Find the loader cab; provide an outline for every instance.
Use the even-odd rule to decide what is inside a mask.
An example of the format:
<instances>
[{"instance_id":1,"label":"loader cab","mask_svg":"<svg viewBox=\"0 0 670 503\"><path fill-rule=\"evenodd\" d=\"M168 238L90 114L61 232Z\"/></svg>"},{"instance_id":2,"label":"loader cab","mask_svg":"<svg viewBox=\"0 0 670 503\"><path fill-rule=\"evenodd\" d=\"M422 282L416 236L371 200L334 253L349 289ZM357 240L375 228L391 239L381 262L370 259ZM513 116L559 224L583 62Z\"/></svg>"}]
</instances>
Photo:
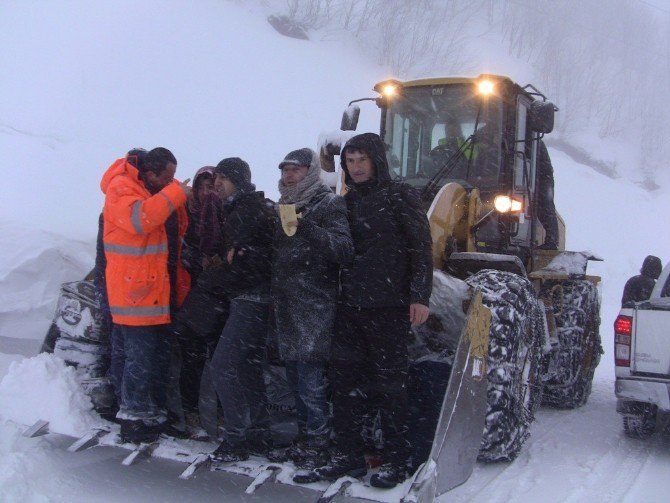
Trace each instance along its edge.
<instances>
[{"instance_id":1,"label":"loader cab","mask_svg":"<svg viewBox=\"0 0 670 503\"><path fill-rule=\"evenodd\" d=\"M536 225L536 166L539 139L552 128L554 107L533 87L522 88L504 76L481 75L476 78L425 79L407 82L389 81L380 83L374 88L382 95L376 101L381 110L381 137L388 147L387 154L392 176L421 190L425 208L429 209L441 187L450 182L459 183L469 194L476 188L482 201L482 214L488 216L475 227L474 247L471 251L517 255L525 265L529 263L532 249L542 242L542 236ZM510 208L504 212L498 210L495 201L500 195L510 202ZM467 238L463 235L454 248L466 252Z\"/></svg>"}]
</instances>

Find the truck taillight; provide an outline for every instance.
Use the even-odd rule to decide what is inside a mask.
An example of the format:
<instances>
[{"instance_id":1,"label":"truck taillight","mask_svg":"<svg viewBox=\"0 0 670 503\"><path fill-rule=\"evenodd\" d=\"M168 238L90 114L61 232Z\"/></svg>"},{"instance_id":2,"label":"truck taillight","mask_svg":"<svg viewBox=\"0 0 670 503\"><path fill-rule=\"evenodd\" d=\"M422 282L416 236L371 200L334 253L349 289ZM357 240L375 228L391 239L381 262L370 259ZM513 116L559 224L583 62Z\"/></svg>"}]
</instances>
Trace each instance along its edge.
<instances>
[{"instance_id":1,"label":"truck taillight","mask_svg":"<svg viewBox=\"0 0 670 503\"><path fill-rule=\"evenodd\" d=\"M620 315L616 318L614 325L615 339L615 366L621 366L630 367L631 342L632 330L632 317L628 316Z\"/></svg>"}]
</instances>

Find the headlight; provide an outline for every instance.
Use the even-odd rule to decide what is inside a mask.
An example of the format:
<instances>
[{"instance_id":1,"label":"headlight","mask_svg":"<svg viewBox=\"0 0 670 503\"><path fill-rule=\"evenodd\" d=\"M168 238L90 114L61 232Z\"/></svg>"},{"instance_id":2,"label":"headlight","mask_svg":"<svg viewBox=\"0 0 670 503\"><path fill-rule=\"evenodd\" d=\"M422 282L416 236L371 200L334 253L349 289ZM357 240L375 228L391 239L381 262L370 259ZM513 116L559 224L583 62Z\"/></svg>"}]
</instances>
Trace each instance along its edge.
<instances>
[{"instance_id":1,"label":"headlight","mask_svg":"<svg viewBox=\"0 0 670 503\"><path fill-rule=\"evenodd\" d=\"M480 94L487 96L493 93L494 89L494 83L490 80L481 80L478 85L478 89Z\"/></svg>"},{"instance_id":2,"label":"headlight","mask_svg":"<svg viewBox=\"0 0 670 503\"><path fill-rule=\"evenodd\" d=\"M520 201L504 195L499 195L494 198L494 206L496 210L500 213L504 213L513 212L511 213L521 212L523 209L523 203Z\"/></svg>"},{"instance_id":3,"label":"headlight","mask_svg":"<svg viewBox=\"0 0 670 503\"><path fill-rule=\"evenodd\" d=\"M386 97L390 97L396 94L397 90L396 86L392 84L388 84L384 86L382 91L383 93Z\"/></svg>"}]
</instances>

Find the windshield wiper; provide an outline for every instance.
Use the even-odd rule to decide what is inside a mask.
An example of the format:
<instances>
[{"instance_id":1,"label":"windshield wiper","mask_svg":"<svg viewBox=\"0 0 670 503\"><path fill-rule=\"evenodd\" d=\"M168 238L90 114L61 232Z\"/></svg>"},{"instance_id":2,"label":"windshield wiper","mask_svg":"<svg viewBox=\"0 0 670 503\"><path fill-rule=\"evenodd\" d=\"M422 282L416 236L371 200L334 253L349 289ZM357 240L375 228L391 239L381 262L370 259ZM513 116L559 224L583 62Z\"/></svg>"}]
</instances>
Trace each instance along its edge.
<instances>
[{"instance_id":1,"label":"windshield wiper","mask_svg":"<svg viewBox=\"0 0 670 503\"><path fill-rule=\"evenodd\" d=\"M435 196L436 190L442 180L448 177L457 165L468 149L474 148L475 136L474 134L468 137L459 147L457 151L452 154L446 161L444 165L435 173L424 187L421 194L423 200L431 199Z\"/></svg>"}]
</instances>

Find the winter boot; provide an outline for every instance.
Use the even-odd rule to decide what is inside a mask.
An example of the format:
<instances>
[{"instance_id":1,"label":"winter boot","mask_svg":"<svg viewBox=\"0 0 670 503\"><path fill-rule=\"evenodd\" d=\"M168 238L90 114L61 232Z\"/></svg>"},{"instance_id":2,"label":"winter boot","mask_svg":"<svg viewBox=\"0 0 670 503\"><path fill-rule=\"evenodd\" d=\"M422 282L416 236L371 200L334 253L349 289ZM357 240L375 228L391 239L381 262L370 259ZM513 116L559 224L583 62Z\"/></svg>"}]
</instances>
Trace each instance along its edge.
<instances>
[{"instance_id":1,"label":"winter boot","mask_svg":"<svg viewBox=\"0 0 670 503\"><path fill-rule=\"evenodd\" d=\"M328 449L329 443L329 436L325 435L323 436L309 436L300 453L300 457L293 461L298 469L313 471L317 468L327 465L330 459L330 454Z\"/></svg>"},{"instance_id":2,"label":"winter boot","mask_svg":"<svg viewBox=\"0 0 670 503\"><path fill-rule=\"evenodd\" d=\"M120 419L120 438L123 443L150 443L158 440L161 425L150 426L139 420Z\"/></svg>"},{"instance_id":3,"label":"winter boot","mask_svg":"<svg viewBox=\"0 0 670 503\"><path fill-rule=\"evenodd\" d=\"M249 457L249 452L245 443L237 444L231 444L228 440L224 439L214 452L210 454L211 461L216 464L221 463L241 461L247 460Z\"/></svg>"},{"instance_id":4,"label":"winter boot","mask_svg":"<svg viewBox=\"0 0 670 503\"><path fill-rule=\"evenodd\" d=\"M362 477L367 473L367 469L364 457L362 453L353 453L335 452L331 457L330 462L326 465L316 469L315 473L323 480L333 481L343 476L348 475L357 478Z\"/></svg>"},{"instance_id":5,"label":"winter boot","mask_svg":"<svg viewBox=\"0 0 670 503\"><path fill-rule=\"evenodd\" d=\"M392 488L406 479L408 475L406 466L391 463L387 463L380 466L379 472L373 475L370 480L370 485L377 488L387 489Z\"/></svg>"},{"instance_id":6,"label":"winter boot","mask_svg":"<svg viewBox=\"0 0 670 503\"><path fill-rule=\"evenodd\" d=\"M277 448L273 449L267 452L267 459L272 462L281 463L289 461L293 462L294 464L304 457L304 451L307 446L307 439L306 435L297 435L288 447Z\"/></svg>"},{"instance_id":7,"label":"winter boot","mask_svg":"<svg viewBox=\"0 0 670 503\"><path fill-rule=\"evenodd\" d=\"M161 425L161 433L167 436L179 439L184 439L189 438L188 430L178 428L174 423L170 422L166 422Z\"/></svg>"},{"instance_id":8,"label":"winter boot","mask_svg":"<svg viewBox=\"0 0 670 503\"><path fill-rule=\"evenodd\" d=\"M247 442L248 448L249 453L253 455L263 457L267 457L269 453L273 450L273 442L271 437L253 436L252 438L248 438Z\"/></svg>"}]
</instances>

